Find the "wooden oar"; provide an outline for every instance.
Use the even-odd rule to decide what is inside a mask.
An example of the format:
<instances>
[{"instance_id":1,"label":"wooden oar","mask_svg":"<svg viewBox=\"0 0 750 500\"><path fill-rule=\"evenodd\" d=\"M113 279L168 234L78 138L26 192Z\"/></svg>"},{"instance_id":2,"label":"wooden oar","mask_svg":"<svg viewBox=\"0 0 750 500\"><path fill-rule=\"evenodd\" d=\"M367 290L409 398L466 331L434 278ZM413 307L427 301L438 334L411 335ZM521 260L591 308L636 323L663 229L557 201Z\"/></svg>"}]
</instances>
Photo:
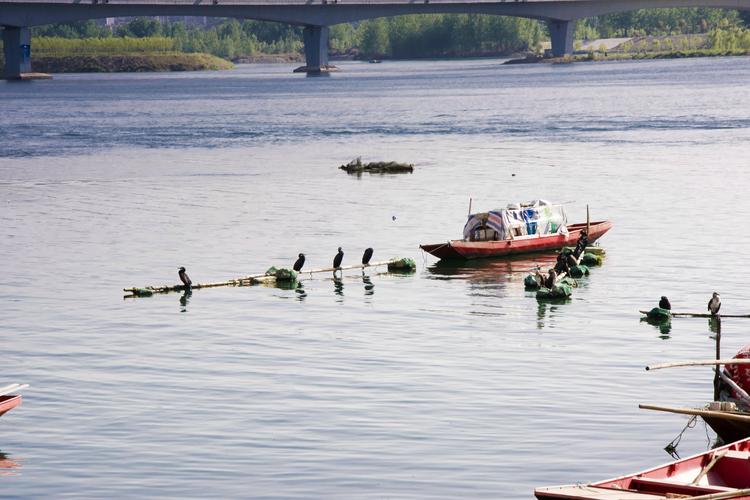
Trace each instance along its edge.
<instances>
[{"instance_id":1,"label":"wooden oar","mask_svg":"<svg viewBox=\"0 0 750 500\"><path fill-rule=\"evenodd\" d=\"M646 371L675 367L696 366L730 365L739 365L750 364L750 359L746 358L740 358L738 359L712 360L680 361L681 362L674 362L645 366Z\"/></svg>"},{"instance_id":2,"label":"wooden oar","mask_svg":"<svg viewBox=\"0 0 750 500\"><path fill-rule=\"evenodd\" d=\"M734 413L718 411L683 408L654 405L643 404L639 404L639 408L641 409L666 412L677 414L703 416L736 421L750 424L750 415L745 415Z\"/></svg>"},{"instance_id":3,"label":"wooden oar","mask_svg":"<svg viewBox=\"0 0 750 500\"><path fill-rule=\"evenodd\" d=\"M20 390L25 388L29 386L28 384L11 384L7 386L0 388L0 396L6 395L12 392L20 391Z\"/></svg>"},{"instance_id":4,"label":"wooden oar","mask_svg":"<svg viewBox=\"0 0 750 500\"><path fill-rule=\"evenodd\" d=\"M671 312L672 317L686 317L705 318L709 318L714 317L710 313L701 313L679 312ZM736 314L732 315L726 314L720 314L715 317L728 318L750 318L750 314ZM640 313L646 315L650 311L643 310L639 310Z\"/></svg>"},{"instance_id":5,"label":"wooden oar","mask_svg":"<svg viewBox=\"0 0 750 500\"><path fill-rule=\"evenodd\" d=\"M741 497L742 496L750 495L750 489L738 489L740 490L725 492L717 493L713 493L691 497L689 497L689 500L724 500Z\"/></svg>"}]
</instances>

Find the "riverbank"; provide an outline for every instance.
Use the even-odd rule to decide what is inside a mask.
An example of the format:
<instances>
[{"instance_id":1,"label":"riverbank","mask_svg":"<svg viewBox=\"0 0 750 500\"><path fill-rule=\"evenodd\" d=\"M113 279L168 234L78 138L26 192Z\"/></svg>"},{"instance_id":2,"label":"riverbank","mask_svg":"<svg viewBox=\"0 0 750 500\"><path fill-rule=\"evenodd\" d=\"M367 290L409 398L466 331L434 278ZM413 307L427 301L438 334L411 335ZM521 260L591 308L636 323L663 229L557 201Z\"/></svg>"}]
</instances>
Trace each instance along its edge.
<instances>
[{"instance_id":1,"label":"riverbank","mask_svg":"<svg viewBox=\"0 0 750 500\"><path fill-rule=\"evenodd\" d=\"M210 54L169 52L171 53L107 55L48 55L36 56L32 58L32 70L36 72L50 73L134 72L185 71L216 70L222 70L231 69L235 66L230 62Z\"/></svg>"},{"instance_id":2,"label":"riverbank","mask_svg":"<svg viewBox=\"0 0 750 500\"><path fill-rule=\"evenodd\" d=\"M709 57L746 56L750 55L750 51L746 50L725 50L703 49L695 49L695 50L660 52L636 52L632 53L618 52L607 52L603 53L595 52L590 52L586 54L575 54L571 56L557 57L543 57L539 55L529 54L525 58L513 59L507 61L502 64L528 64L543 63L556 64L578 62L633 60L664 59L673 59Z\"/></svg>"},{"instance_id":3,"label":"riverbank","mask_svg":"<svg viewBox=\"0 0 750 500\"><path fill-rule=\"evenodd\" d=\"M38 73L99 73L122 72L148 72L222 70L233 69L234 65L229 61L209 54L199 53L188 53L168 52L151 54L120 54L55 55L45 54L32 56L32 71ZM0 66L5 62L0 56Z\"/></svg>"},{"instance_id":4,"label":"riverbank","mask_svg":"<svg viewBox=\"0 0 750 500\"><path fill-rule=\"evenodd\" d=\"M708 34L663 36L659 37L640 37L613 39L590 40L575 43L576 50L573 55L561 57L544 57L540 54L534 53L528 53L525 57L508 60L505 64L561 63L595 61L639 60L646 59L673 59L703 57L750 56L750 46L745 43L728 43L721 39L722 34L718 32L713 32Z\"/></svg>"}]
</instances>

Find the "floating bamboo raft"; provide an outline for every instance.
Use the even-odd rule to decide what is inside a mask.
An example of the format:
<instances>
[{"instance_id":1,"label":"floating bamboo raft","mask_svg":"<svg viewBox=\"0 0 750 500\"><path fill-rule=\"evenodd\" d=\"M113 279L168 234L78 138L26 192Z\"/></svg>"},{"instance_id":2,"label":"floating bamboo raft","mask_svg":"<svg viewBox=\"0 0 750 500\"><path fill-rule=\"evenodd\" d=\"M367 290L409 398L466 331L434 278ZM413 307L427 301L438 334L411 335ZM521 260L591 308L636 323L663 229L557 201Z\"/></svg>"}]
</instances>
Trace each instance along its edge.
<instances>
[{"instance_id":1,"label":"floating bamboo raft","mask_svg":"<svg viewBox=\"0 0 750 500\"><path fill-rule=\"evenodd\" d=\"M197 283L191 285L191 290L195 290L205 288L210 288L232 286L248 286L266 283L274 283L278 280L275 275L269 275L265 274L256 274L220 282L208 283ZM146 297L155 294L160 294L185 291L185 285L168 285L124 288L123 291L128 293L123 298ZM374 262L366 265L362 264L347 265L336 268L333 267L307 270L299 272L297 276L311 275L318 273L330 273L341 270L362 269L387 265L389 266L400 262L405 259L398 258L394 258L387 261Z\"/></svg>"},{"instance_id":2,"label":"floating bamboo raft","mask_svg":"<svg viewBox=\"0 0 750 500\"><path fill-rule=\"evenodd\" d=\"M701 313L679 312L672 312L670 316L675 317L705 318L717 317L726 318L750 318L750 314L721 314L713 316L709 313ZM639 310L640 314L647 315L649 311L643 310Z\"/></svg>"}]
</instances>

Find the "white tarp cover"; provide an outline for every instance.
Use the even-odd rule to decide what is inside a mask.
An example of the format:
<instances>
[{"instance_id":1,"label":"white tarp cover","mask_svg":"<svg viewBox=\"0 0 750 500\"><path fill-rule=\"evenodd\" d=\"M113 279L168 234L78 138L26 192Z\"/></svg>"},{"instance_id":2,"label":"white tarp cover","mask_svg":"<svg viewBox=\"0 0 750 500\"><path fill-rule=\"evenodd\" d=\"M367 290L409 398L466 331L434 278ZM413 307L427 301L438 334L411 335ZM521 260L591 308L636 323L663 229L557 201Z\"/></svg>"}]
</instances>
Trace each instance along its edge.
<instances>
[{"instance_id":1,"label":"white tarp cover","mask_svg":"<svg viewBox=\"0 0 750 500\"><path fill-rule=\"evenodd\" d=\"M543 200L536 200L526 203L509 205L510 208L498 209L487 212L471 214L466 222L463 233L465 240L484 239L476 237L475 232L484 229L494 230L497 234L497 239L502 240L508 239L513 235L545 235L566 232L567 218L562 205L553 205Z\"/></svg>"}]
</instances>

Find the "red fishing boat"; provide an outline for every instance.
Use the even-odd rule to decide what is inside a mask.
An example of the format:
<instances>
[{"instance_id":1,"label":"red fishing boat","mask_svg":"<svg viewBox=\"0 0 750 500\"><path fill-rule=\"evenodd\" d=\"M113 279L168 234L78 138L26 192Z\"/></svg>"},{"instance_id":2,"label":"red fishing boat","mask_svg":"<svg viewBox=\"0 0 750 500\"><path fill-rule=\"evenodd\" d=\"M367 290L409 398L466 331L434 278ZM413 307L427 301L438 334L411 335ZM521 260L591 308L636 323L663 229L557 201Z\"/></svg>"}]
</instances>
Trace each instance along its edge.
<instances>
[{"instance_id":1,"label":"red fishing boat","mask_svg":"<svg viewBox=\"0 0 750 500\"><path fill-rule=\"evenodd\" d=\"M657 500L681 498L691 498L695 500L743 499L750 500L750 438L638 473L595 483L553 487L537 488L534 493L537 499L544 500L561 499L584 500Z\"/></svg>"},{"instance_id":2,"label":"red fishing boat","mask_svg":"<svg viewBox=\"0 0 750 500\"><path fill-rule=\"evenodd\" d=\"M586 223L568 224L564 208L560 205L553 205L543 200L536 200L530 203L512 204L505 208L482 213L470 214L464 229L464 238L460 240L451 240L444 243L419 245L422 249L440 259L471 259L506 256L538 252L558 250L566 246L573 246L578 242L582 231L588 228L588 242L593 243L613 227L611 221L598 221Z\"/></svg>"},{"instance_id":3,"label":"red fishing boat","mask_svg":"<svg viewBox=\"0 0 750 500\"><path fill-rule=\"evenodd\" d=\"M2 388L0 388L0 417L22 403L22 396L19 394L11 394L9 393L18 391L29 386L25 384L12 384Z\"/></svg>"}]
</instances>

